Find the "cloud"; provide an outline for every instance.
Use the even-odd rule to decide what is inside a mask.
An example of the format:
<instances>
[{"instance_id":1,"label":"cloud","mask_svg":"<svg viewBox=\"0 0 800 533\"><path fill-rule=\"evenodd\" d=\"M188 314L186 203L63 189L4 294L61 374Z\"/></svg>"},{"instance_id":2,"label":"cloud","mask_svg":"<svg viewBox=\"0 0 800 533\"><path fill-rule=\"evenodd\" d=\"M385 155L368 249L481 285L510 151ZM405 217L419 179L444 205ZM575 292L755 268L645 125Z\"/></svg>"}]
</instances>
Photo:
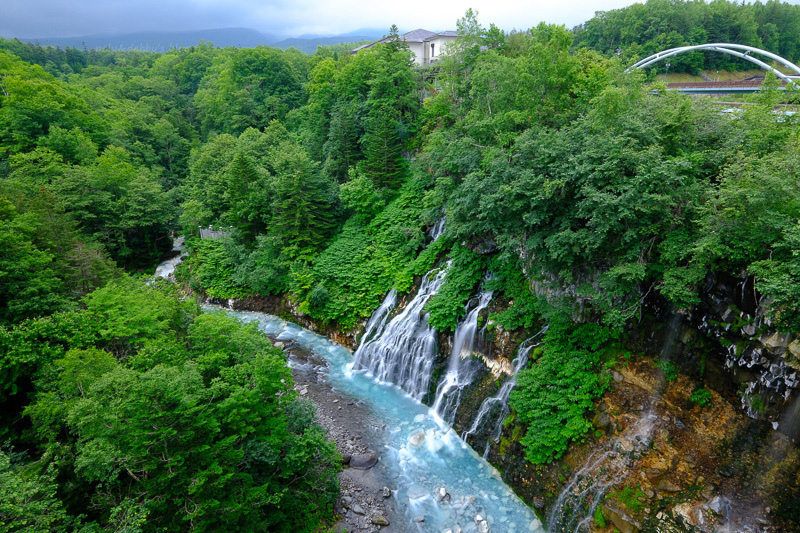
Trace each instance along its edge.
<instances>
[{"instance_id":1,"label":"cloud","mask_svg":"<svg viewBox=\"0 0 800 533\"><path fill-rule=\"evenodd\" d=\"M408 0L404 2L365 2L361 0L335 0L322 2L318 0L300 0L291 5L269 10L271 17L260 20L266 26L275 21L280 21L281 26L273 27L271 31L280 31L282 27L295 29L294 34L310 33L327 34L341 33L364 27L388 29L393 23L405 30L423 28L435 30L456 29L456 22L470 7L479 13L479 20L485 27L492 23L506 30L517 29L526 30L542 21L563 24L570 28L591 18L597 8L597 3L584 0L567 0L557 3L551 1L537 0L522 3L517 0L473 0L468 4L461 1L447 0L432 2L428 0ZM632 0L608 0L603 9L612 9L631 4ZM240 0L239 4L249 4L249 0Z\"/></svg>"},{"instance_id":2,"label":"cloud","mask_svg":"<svg viewBox=\"0 0 800 533\"><path fill-rule=\"evenodd\" d=\"M596 10L611 10L635 3L630 0L604 0L602 4L589 0L530 0L524 3L517 0L472 0L468 3L454 0L408 0L404 2L386 2L355 0L72 0L0 0L0 35L7 37L62 37L104 33L122 33L140 31L174 31L237 27L249 27L266 33L293 36L309 33L320 34L340 34L363 28L388 28L394 23L402 30L421 28L436 30L455 29L457 21L470 7L479 12L479 20L484 27L492 23L505 30L525 30L542 22L564 24L570 28L591 18Z\"/></svg>"},{"instance_id":3,"label":"cloud","mask_svg":"<svg viewBox=\"0 0 800 533\"><path fill-rule=\"evenodd\" d=\"M220 1L176 0L78 0L70 3L59 0L2 0L4 5L2 9L4 15L0 21L0 35L7 37L62 37L102 33L119 33L139 31L174 31L239 26L241 21L246 20L244 13L230 10Z\"/></svg>"}]
</instances>

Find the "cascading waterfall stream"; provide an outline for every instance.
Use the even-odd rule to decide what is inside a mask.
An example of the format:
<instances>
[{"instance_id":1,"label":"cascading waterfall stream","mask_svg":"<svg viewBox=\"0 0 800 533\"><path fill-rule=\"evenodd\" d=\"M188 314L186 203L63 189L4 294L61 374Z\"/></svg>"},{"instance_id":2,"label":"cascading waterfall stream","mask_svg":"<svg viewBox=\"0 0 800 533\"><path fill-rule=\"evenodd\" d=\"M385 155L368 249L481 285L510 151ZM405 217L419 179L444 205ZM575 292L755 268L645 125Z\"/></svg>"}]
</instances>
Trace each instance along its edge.
<instances>
[{"instance_id":1,"label":"cascading waterfall stream","mask_svg":"<svg viewBox=\"0 0 800 533\"><path fill-rule=\"evenodd\" d=\"M397 297L396 290L392 289L387 294L381 305L372 315L366 325L361 341L362 346L367 342L373 339L376 334L380 334L385 327L386 322L391 312L396 305Z\"/></svg>"},{"instance_id":2,"label":"cascading waterfall stream","mask_svg":"<svg viewBox=\"0 0 800 533\"><path fill-rule=\"evenodd\" d=\"M446 220L446 216L444 216L436 222L430 231L429 234L432 239L432 242L434 242L444 233L445 229Z\"/></svg>"},{"instance_id":3,"label":"cascading waterfall stream","mask_svg":"<svg viewBox=\"0 0 800 533\"><path fill-rule=\"evenodd\" d=\"M541 523L534 514L502 481L499 472L476 454L453 430L431 416L430 409L396 387L377 382L361 372L351 372L351 353L329 340L276 317L252 312L229 312L235 316L257 323L260 330L274 339L283 341L325 359L327 367L325 379L330 385L367 404L386 426L385 447L379 451L381 468L385 468L393 484L392 498L403 521L395 530L402 532L440 533L447 530L474 533L489 531L496 533L544 533Z\"/></svg>"},{"instance_id":4,"label":"cascading waterfall stream","mask_svg":"<svg viewBox=\"0 0 800 533\"><path fill-rule=\"evenodd\" d=\"M588 524L600 504L607 489L616 480L611 476L604 473L600 476L593 475L595 471L606 466L610 459L616 459L616 452L606 451L598 456L594 454L589 457L584 465L573 477L560 495L550 514L549 521L548 533L561 533L572 532L577 533ZM612 468L615 475L620 468Z\"/></svg>"},{"instance_id":5,"label":"cascading waterfall stream","mask_svg":"<svg viewBox=\"0 0 800 533\"><path fill-rule=\"evenodd\" d=\"M389 292L379 308L373 314L367 324L359 346L354 354L352 370L367 370L378 380L398 385L416 399L420 400L428 391L437 349L435 329L428 325L428 315L423 313L424 306L438 291L443 284L450 262L445 267L427 273L423 278L416 295L401 313L387 323L387 319L396 305L397 296L395 289ZM433 243L444 233L446 217L441 217L428 232Z\"/></svg>"},{"instance_id":6,"label":"cascading waterfall stream","mask_svg":"<svg viewBox=\"0 0 800 533\"><path fill-rule=\"evenodd\" d=\"M174 280L174 273L177 266L179 264L183 261L184 257L183 253L184 251L184 237L182 236L174 240L172 251L178 253L174 257L159 264L156 269L153 278L161 278Z\"/></svg>"},{"instance_id":7,"label":"cascading waterfall stream","mask_svg":"<svg viewBox=\"0 0 800 533\"><path fill-rule=\"evenodd\" d=\"M428 391L437 349L436 332L427 322L428 315L422 311L430 298L435 295L443 283L446 275L447 267L426 274L416 295L400 314L396 316L381 329L377 322L372 339L364 337L354 355L353 370L368 370L377 380L398 385L415 399L420 400Z\"/></svg>"},{"instance_id":8,"label":"cascading waterfall stream","mask_svg":"<svg viewBox=\"0 0 800 533\"><path fill-rule=\"evenodd\" d=\"M613 441L609 449L603 453L591 455L562 491L553 507L549 516L547 532L552 533L578 533L584 530L592 519L597 508L601 504L606 491L619 480L622 473L632 462L637 454L649 447L651 441L649 436L655 420L655 415L649 414L644 416Z\"/></svg>"},{"instance_id":9,"label":"cascading waterfall stream","mask_svg":"<svg viewBox=\"0 0 800 533\"><path fill-rule=\"evenodd\" d=\"M472 382L481 364L471 357L477 343L482 336L478 326L479 313L487 307L493 295L492 291L484 291L476 298L467 303L466 309L475 306L458 325L454 334L452 350L449 357L446 375L437 388L435 401L432 410L449 425L453 424L461 399L464 388Z\"/></svg>"},{"instance_id":10,"label":"cascading waterfall stream","mask_svg":"<svg viewBox=\"0 0 800 533\"><path fill-rule=\"evenodd\" d=\"M520 345L516 357L513 361L513 369L512 374L503 384L497 394L483 401L471 426L462 436L465 441L471 436L475 436L480 433L484 433L488 430L483 456L487 458L492 441L497 441L502 433L502 425L509 412L508 404L511 392L517 383L516 376L527 365L530 352L541 343L535 341L547 331L548 327L546 326L535 335L523 341Z\"/></svg>"}]
</instances>

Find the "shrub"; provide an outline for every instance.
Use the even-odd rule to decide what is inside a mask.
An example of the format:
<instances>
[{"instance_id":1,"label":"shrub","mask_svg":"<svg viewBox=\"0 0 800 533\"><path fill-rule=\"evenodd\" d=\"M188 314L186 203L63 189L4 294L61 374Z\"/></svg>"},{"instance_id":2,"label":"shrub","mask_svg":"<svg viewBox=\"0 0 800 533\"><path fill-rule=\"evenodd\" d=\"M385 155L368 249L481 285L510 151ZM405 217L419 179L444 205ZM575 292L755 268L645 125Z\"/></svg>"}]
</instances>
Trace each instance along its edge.
<instances>
[{"instance_id":1,"label":"shrub","mask_svg":"<svg viewBox=\"0 0 800 533\"><path fill-rule=\"evenodd\" d=\"M598 506L593 516L595 524L600 528L605 528L607 524L601 508L602 507Z\"/></svg>"},{"instance_id":2,"label":"shrub","mask_svg":"<svg viewBox=\"0 0 800 533\"><path fill-rule=\"evenodd\" d=\"M511 405L528 429L521 442L525 447L528 460L536 464L546 463L559 458L566 450L569 443L580 438L592 425L585 415L592 407L594 400L605 391L609 379L599 373L600 349L614 334L613 330L593 324L574 325L568 317L560 316L552 323L545 337L542 355L535 364L519 373L518 384L511 396Z\"/></svg>"},{"instance_id":3,"label":"shrub","mask_svg":"<svg viewBox=\"0 0 800 533\"><path fill-rule=\"evenodd\" d=\"M697 388L693 393L690 398L690 402L695 403L701 407L711 406L712 402L712 397L711 393L707 390L703 388Z\"/></svg>"},{"instance_id":4,"label":"shrub","mask_svg":"<svg viewBox=\"0 0 800 533\"><path fill-rule=\"evenodd\" d=\"M674 381L677 377L679 373L679 368L672 362L668 360L662 360L657 364L664 374L666 381Z\"/></svg>"}]
</instances>

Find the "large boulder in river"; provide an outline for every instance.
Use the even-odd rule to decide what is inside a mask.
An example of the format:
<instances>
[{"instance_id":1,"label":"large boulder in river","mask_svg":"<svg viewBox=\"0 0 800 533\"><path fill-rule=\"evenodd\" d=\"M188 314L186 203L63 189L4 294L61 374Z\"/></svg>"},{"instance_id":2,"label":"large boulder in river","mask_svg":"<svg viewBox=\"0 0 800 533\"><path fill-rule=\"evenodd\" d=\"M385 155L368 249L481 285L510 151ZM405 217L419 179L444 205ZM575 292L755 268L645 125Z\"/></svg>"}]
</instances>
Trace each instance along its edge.
<instances>
[{"instance_id":1,"label":"large boulder in river","mask_svg":"<svg viewBox=\"0 0 800 533\"><path fill-rule=\"evenodd\" d=\"M408 442L412 447L416 447L423 443L425 439L425 432L422 430L417 430L408 437Z\"/></svg>"},{"instance_id":2,"label":"large boulder in river","mask_svg":"<svg viewBox=\"0 0 800 533\"><path fill-rule=\"evenodd\" d=\"M357 503L355 503L349 508L355 513L361 515L365 515L366 511Z\"/></svg>"},{"instance_id":3,"label":"large boulder in river","mask_svg":"<svg viewBox=\"0 0 800 533\"><path fill-rule=\"evenodd\" d=\"M365 453L352 456L350 460L350 467L361 470L366 470L373 467L379 461L376 455L372 453Z\"/></svg>"}]
</instances>

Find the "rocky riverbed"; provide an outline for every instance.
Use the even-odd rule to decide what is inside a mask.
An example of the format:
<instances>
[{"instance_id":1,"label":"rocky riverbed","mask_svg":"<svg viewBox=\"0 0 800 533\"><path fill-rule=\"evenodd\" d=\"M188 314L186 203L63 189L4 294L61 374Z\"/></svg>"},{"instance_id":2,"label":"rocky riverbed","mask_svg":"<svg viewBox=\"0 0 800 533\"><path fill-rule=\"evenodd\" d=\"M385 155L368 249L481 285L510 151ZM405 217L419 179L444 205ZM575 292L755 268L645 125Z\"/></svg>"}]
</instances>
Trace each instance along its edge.
<instances>
[{"instance_id":1,"label":"rocky riverbed","mask_svg":"<svg viewBox=\"0 0 800 533\"><path fill-rule=\"evenodd\" d=\"M318 422L326 430L329 439L335 443L343 459L344 467L339 476L341 495L335 508L339 518L333 529L338 532L359 533L403 533L409 530L396 512L393 491L396 487L391 487L389 477L381 463L382 437L386 428L371 412L368 406L332 386L326 378L327 366L323 359L290 343L284 347L289 353L296 390L300 396L309 400L316 408Z\"/></svg>"}]
</instances>

